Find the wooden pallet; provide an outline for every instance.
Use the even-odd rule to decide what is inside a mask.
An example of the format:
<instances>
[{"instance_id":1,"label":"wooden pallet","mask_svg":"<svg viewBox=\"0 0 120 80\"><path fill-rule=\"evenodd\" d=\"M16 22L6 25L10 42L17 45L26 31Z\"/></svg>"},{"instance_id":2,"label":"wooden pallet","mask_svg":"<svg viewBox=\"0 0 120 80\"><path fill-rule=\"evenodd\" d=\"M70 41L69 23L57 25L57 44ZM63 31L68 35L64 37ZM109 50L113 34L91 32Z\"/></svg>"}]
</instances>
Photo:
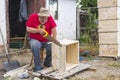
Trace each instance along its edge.
<instances>
[{"instance_id":1,"label":"wooden pallet","mask_svg":"<svg viewBox=\"0 0 120 80\"><path fill-rule=\"evenodd\" d=\"M41 70L43 71L37 72L28 72L32 74L31 75L39 77L41 76L46 77L51 79L60 80L64 79L73 75L81 71L83 71L89 68L91 66L87 64L80 63L80 64L67 71L63 72L59 72L58 70L54 70L52 67Z\"/></svg>"}]
</instances>

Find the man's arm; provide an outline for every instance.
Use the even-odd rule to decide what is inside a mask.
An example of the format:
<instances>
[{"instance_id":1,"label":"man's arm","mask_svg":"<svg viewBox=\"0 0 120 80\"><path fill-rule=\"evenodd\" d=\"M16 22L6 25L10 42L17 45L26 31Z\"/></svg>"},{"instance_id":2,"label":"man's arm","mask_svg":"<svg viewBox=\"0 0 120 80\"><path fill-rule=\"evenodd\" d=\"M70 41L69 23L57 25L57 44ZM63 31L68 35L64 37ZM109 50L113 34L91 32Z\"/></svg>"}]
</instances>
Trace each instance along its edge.
<instances>
[{"instance_id":1,"label":"man's arm","mask_svg":"<svg viewBox=\"0 0 120 80\"><path fill-rule=\"evenodd\" d=\"M55 39L57 39L57 33L56 28L53 28L52 31L52 37Z\"/></svg>"},{"instance_id":2,"label":"man's arm","mask_svg":"<svg viewBox=\"0 0 120 80\"><path fill-rule=\"evenodd\" d=\"M32 33L40 33L42 36L45 32L41 29L39 29L28 27L27 25L27 30L26 28L27 32Z\"/></svg>"}]
</instances>

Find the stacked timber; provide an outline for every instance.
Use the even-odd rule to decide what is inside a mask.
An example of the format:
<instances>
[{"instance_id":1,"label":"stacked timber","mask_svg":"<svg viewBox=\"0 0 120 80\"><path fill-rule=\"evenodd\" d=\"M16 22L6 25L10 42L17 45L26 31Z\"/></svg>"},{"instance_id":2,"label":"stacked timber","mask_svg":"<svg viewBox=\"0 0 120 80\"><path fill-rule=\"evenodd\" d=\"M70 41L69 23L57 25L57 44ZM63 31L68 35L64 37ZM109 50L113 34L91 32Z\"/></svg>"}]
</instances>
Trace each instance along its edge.
<instances>
[{"instance_id":1,"label":"stacked timber","mask_svg":"<svg viewBox=\"0 0 120 80\"><path fill-rule=\"evenodd\" d=\"M116 57L120 56L120 0L98 0L98 4L99 10L98 8L99 18L99 56L115 57Z\"/></svg>"}]
</instances>

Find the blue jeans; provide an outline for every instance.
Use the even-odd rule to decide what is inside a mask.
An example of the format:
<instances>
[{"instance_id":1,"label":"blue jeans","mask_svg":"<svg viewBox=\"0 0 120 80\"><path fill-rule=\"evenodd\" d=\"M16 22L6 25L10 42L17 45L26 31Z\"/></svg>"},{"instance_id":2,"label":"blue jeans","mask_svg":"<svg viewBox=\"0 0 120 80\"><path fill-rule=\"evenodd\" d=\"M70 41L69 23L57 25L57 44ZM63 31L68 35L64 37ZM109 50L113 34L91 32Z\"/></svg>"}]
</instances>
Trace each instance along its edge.
<instances>
[{"instance_id":1,"label":"blue jeans","mask_svg":"<svg viewBox=\"0 0 120 80\"><path fill-rule=\"evenodd\" d=\"M46 55L44 63L44 65L48 67L51 66L51 44L48 44L48 42L41 42L35 39L30 39L30 44L31 48L34 58L34 63L36 71L37 71L42 69L41 64L41 63L40 59L41 61L40 56L41 52L40 54L40 49L46 48Z\"/></svg>"}]
</instances>

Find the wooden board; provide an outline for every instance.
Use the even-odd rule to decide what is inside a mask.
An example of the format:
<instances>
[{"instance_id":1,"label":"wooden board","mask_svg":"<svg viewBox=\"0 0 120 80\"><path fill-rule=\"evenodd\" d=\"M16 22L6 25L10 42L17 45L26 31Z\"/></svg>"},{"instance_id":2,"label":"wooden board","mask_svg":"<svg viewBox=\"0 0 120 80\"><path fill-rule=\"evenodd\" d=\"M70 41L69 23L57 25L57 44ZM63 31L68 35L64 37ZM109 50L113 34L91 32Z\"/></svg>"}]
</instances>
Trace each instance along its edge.
<instances>
[{"instance_id":1,"label":"wooden board","mask_svg":"<svg viewBox=\"0 0 120 80\"><path fill-rule=\"evenodd\" d=\"M120 12L120 7L110 7L106 8L99 8L98 11L99 16L99 20L107 20L116 19L120 19L120 14L119 16Z\"/></svg>"},{"instance_id":2,"label":"wooden board","mask_svg":"<svg viewBox=\"0 0 120 80\"><path fill-rule=\"evenodd\" d=\"M59 40L62 45L68 45L76 43L78 43L78 41L77 40L73 40L63 39L61 40Z\"/></svg>"},{"instance_id":3,"label":"wooden board","mask_svg":"<svg viewBox=\"0 0 120 80\"><path fill-rule=\"evenodd\" d=\"M65 71L66 66L65 68L66 60L66 56L65 51L66 53L66 49L65 45L62 45L62 47L57 46L56 44L52 43L52 65L53 69L55 69L56 71L56 69L62 72L63 71Z\"/></svg>"},{"instance_id":4,"label":"wooden board","mask_svg":"<svg viewBox=\"0 0 120 80\"><path fill-rule=\"evenodd\" d=\"M108 32L104 33L99 33L99 44L120 44L120 32L113 32L109 33L111 32Z\"/></svg>"},{"instance_id":5,"label":"wooden board","mask_svg":"<svg viewBox=\"0 0 120 80\"><path fill-rule=\"evenodd\" d=\"M103 56L112 57L116 57L120 56L120 48L119 50L120 46L120 45L111 45L108 44L104 45L99 45L99 56Z\"/></svg>"},{"instance_id":6,"label":"wooden board","mask_svg":"<svg viewBox=\"0 0 120 80\"><path fill-rule=\"evenodd\" d=\"M66 61L69 65L69 63L72 64L70 63L75 64L79 64L79 43L77 42L74 43L66 46Z\"/></svg>"},{"instance_id":7,"label":"wooden board","mask_svg":"<svg viewBox=\"0 0 120 80\"><path fill-rule=\"evenodd\" d=\"M55 47L53 48L52 49L52 65L53 69L58 69L59 68L59 64L60 56L59 58L60 54L60 51L59 53L60 50L59 51L60 48L60 47L54 44L52 44L52 47Z\"/></svg>"},{"instance_id":8,"label":"wooden board","mask_svg":"<svg viewBox=\"0 0 120 80\"><path fill-rule=\"evenodd\" d=\"M26 65L21 67L20 67L10 71L6 72L7 73L2 76L5 77L10 77L18 75L17 74L17 73L26 71L25 68L26 68L30 65Z\"/></svg>"},{"instance_id":9,"label":"wooden board","mask_svg":"<svg viewBox=\"0 0 120 80\"><path fill-rule=\"evenodd\" d=\"M99 32L109 32L116 31L120 31L120 26L119 28L120 24L120 20L101 20L103 21L99 20L99 24L98 29L99 27Z\"/></svg>"},{"instance_id":10,"label":"wooden board","mask_svg":"<svg viewBox=\"0 0 120 80\"><path fill-rule=\"evenodd\" d=\"M32 72L34 73L30 72L35 76L39 77L42 76L47 77L52 79L55 80L61 80L71 76L72 75L73 75L81 71L88 69L91 65L82 63L78 64L80 65L75 66L67 71L66 71L62 73L57 70L55 70L53 69L52 71L52 68L47 69L43 69L42 71L35 73L37 72Z\"/></svg>"},{"instance_id":11,"label":"wooden board","mask_svg":"<svg viewBox=\"0 0 120 80\"><path fill-rule=\"evenodd\" d=\"M91 66L87 64L83 64L81 63L77 66L76 66L69 70L62 73L56 71L51 73L47 75L47 77L57 80L61 80L75 74L79 72L89 68Z\"/></svg>"},{"instance_id":12,"label":"wooden board","mask_svg":"<svg viewBox=\"0 0 120 80\"><path fill-rule=\"evenodd\" d=\"M78 64L66 64L66 71L67 71L75 67L76 66L80 65Z\"/></svg>"},{"instance_id":13,"label":"wooden board","mask_svg":"<svg viewBox=\"0 0 120 80\"><path fill-rule=\"evenodd\" d=\"M59 63L58 61L59 65L58 71L60 72L62 72L66 71L66 46L64 44L61 48L60 50L59 48L60 52L59 55L60 53L59 58Z\"/></svg>"},{"instance_id":14,"label":"wooden board","mask_svg":"<svg viewBox=\"0 0 120 80\"><path fill-rule=\"evenodd\" d=\"M98 1L97 4L98 2L98 7L102 7L115 6L120 6L120 0L96 0Z\"/></svg>"}]
</instances>

